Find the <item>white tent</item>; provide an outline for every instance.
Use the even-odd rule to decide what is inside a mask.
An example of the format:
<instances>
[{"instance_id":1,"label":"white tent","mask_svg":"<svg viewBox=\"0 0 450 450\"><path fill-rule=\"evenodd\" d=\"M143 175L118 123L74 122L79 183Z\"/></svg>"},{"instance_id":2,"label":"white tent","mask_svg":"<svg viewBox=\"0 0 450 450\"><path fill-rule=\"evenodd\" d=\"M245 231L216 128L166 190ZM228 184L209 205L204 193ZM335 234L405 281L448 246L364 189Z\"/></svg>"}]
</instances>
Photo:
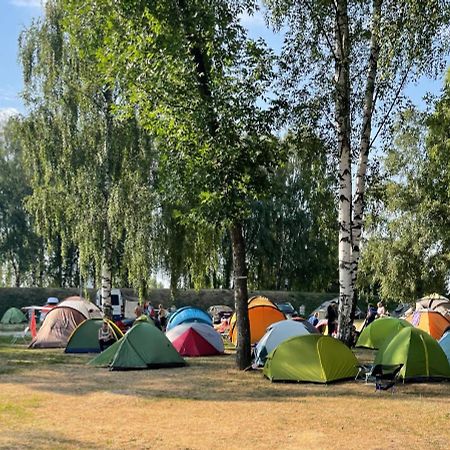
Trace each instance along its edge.
<instances>
[{"instance_id":1,"label":"white tent","mask_svg":"<svg viewBox=\"0 0 450 450\"><path fill-rule=\"evenodd\" d=\"M263 366L269 353L275 349L280 343L289 338L296 336L311 334L302 322L291 320L285 320L283 321L277 322L268 327L265 334L258 343L255 349L255 364L259 366Z\"/></svg>"},{"instance_id":2,"label":"white tent","mask_svg":"<svg viewBox=\"0 0 450 450\"><path fill-rule=\"evenodd\" d=\"M444 352L450 364L450 329L448 329L443 335L439 341L438 342L444 351Z\"/></svg>"}]
</instances>

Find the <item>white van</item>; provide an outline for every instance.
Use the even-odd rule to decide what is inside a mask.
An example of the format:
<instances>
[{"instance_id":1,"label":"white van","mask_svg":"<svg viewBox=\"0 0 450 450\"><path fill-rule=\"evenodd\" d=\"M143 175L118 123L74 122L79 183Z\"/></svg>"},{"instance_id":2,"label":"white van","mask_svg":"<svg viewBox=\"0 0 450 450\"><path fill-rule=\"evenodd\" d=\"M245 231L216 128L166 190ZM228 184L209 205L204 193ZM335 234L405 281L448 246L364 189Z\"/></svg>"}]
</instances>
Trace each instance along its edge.
<instances>
[{"instance_id":1,"label":"white van","mask_svg":"<svg viewBox=\"0 0 450 450\"><path fill-rule=\"evenodd\" d=\"M111 289L111 304L113 309L112 313L115 320L120 320L124 318L125 303L123 297L122 293L120 289ZM101 289L98 289L96 297L96 303L103 311L103 307L101 293Z\"/></svg>"}]
</instances>

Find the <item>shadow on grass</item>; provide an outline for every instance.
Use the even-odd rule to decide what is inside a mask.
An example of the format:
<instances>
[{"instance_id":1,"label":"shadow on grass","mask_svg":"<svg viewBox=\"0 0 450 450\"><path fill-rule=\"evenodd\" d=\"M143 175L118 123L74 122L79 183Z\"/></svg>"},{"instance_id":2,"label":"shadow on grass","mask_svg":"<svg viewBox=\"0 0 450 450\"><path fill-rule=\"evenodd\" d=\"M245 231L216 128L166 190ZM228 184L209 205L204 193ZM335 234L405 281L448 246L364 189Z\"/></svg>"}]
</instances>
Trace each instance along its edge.
<instances>
[{"instance_id":1,"label":"shadow on grass","mask_svg":"<svg viewBox=\"0 0 450 450\"><path fill-rule=\"evenodd\" d=\"M3 438L10 438L13 443L14 441L14 448L27 449L54 448L61 449L75 449L86 448L86 441L81 441L74 439L65 438L58 434L56 429L50 433L51 432L46 432L31 430L28 432L18 434L11 432L7 434L3 433ZM90 442L88 449L101 449L105 448L105 444ZM10 450L12 447L8 444L4 445L0 445L0 450L5 449Z\"/></svg>"},{"instance_id":2,"label":"shadow on grass","mask_svg":"<svg viewBox=\"0 0 450 450\"><path fill-rule=\"evenodd\" d=\"M215 357L187 358L188 366L182 368L130 371L110 371L104 368L96 368L85 365L94 355L68 355L63 353L63 349L48 349L30 350L24 345L0 345L0 382L11 382L10 374L14 372L14 382L27 385L34 389L47 392L71 395L86 395L101 392L137 397L153 401L157 399L178 399L198 401L282 401L292 400L301 401L305 397L330 398L339 398L396 399L400 396L409 399L435 398L450 394L450 383L398 384L396 395L392 395L388 392L375 393L374 385L351 381L324 385L305 383L272 383L264 378L261 371L242 372L235 369L233 353ZM369 353L363 352L360 359L364 361L371 357Z\"/></svg>"}]
</instances>

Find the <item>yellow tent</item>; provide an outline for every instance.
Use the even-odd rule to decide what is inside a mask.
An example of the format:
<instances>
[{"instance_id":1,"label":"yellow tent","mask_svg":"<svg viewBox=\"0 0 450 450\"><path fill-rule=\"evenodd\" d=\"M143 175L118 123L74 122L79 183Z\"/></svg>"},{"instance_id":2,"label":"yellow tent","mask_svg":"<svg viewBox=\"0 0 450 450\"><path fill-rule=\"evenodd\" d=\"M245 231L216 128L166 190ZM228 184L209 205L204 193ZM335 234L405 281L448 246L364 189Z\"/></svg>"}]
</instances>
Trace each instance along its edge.
<instances>
[{"instance_id":1,"label":"yellow tent","mask_svg":"<svg viewBox=\"0 0 450 450\"><path fill-rule=\"evenodd\" d=\"M248 304L248 310L250 325L250 330L251 344L257 343L265 333L268 326L272 324L286 319L285 315L277 308L275 304L266 297L257 296L249 299ZM234 313L230 321L230 327L229 336L231 341L236 345L237 341L236 312Z\"/></svg>"}]
</instances>

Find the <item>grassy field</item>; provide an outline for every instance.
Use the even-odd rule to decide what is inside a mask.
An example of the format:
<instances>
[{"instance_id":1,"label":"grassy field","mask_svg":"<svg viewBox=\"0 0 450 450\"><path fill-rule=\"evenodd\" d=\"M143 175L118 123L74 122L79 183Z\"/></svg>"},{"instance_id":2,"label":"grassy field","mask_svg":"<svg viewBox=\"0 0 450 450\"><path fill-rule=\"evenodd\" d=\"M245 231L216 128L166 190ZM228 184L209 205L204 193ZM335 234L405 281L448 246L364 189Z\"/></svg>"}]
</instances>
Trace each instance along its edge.
<instances>
[{"instance_id":1,"label":"grassy field","mask_svg":"<svg viewBox=\"0 0 450 450\"><path fill-rule=\"evenodd\" d=\"M328 385L269 383L259 371L239 372L234 369L234 356L230 350L222 357L190 358L185 368L119 372L85 366L90 355L65 355L62 350L28 350L24 344L10 345L10 337L0 337L0 449L290 449L448 449L450 441L450 383L407 384L398 386L396 393L376 393L373 384L350 382ZM373 358L370 351L357 353L362 363Z\"/></svg>"}]
</instances>

